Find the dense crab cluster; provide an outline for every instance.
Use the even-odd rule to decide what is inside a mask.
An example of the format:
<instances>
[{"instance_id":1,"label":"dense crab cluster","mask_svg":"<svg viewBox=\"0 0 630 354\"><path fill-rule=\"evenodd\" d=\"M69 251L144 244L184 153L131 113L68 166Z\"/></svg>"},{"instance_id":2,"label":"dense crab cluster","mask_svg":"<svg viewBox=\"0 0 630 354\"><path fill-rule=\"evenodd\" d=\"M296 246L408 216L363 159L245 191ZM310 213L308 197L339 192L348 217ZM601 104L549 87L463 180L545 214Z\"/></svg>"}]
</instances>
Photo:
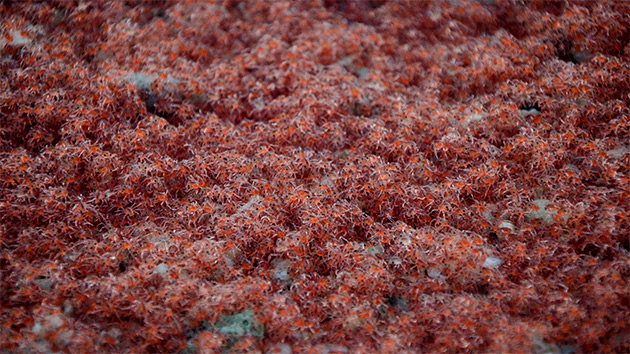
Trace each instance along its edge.
<instances>
[{"instance_id":1,"label":"dense crab cluster","mask_svg":"<svg viewBox=\"0 0 630 354\"><path fill-rule=\"evenodd\" d=\"M630 3L617 1L325 1L289 2L4 1L0 6L0 348L10 352L297 352L408 353L425 352L630 352L630 62Z\"/></svg>"}]
</instances>

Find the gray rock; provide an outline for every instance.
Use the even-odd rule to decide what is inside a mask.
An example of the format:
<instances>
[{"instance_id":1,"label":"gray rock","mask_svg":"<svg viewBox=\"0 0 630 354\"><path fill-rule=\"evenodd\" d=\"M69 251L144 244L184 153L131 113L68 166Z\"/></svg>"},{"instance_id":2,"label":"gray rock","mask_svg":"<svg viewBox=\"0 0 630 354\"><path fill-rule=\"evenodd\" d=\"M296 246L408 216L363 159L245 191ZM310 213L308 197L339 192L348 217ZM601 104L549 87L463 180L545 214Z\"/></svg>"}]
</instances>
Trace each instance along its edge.
<instances>
[{"instance_id":1,"label":"gray rock","mask_svg":"<svg viewBox=\"0 0 630 354\"><path fill-rule=\"evenodd\" d=\"M221 317L214 326L217 332L235 338L246 336L263 337L264 333L264 324L260 323L256 321L252 310L245 310L245 311L229 316L221 316Z\"/></svg>"},{"instance_id":2,"label":"gray rock","mask_svg":"<svg viewBox=\"0 0 630 354\"><path fill-rule=\"evenodd\" d=\"M547 225L555 223L555 216L559 213L555 210L547 210L548 205L552 204L551 200L543 199L532 200L532 205L534 206L526 215L527 221L537 220L541 220ZM563 218L565 223L569 217L565 215Z\"/></svg>"},{"instance_id":3,"label":"gray rock","mask_svg":"<svg viewBox=\"0 0 630 354\"><path fill-rule=\"evenodd\" d=\"M292 354L292 349L290 345L283 343L282 344L278 344L273 346L265 353L267 354Z\"/></svg>"},{"instance_id":4,"label":"gray rock","mask_svg":"<svg viewBox=\"0 0 630 354\"><path fill-rule=\"evenodd\" d=\"M537 115L541 113L541 112L534 108L530 108L532 109L522 109L518 110L518 114L523 118L533 115Z\"/></svg>"},{"instance_id":5,"label":"gray rock","mask_svg":"<svg viewBox=\"0 0 630 354\"><path fill-rule=\"evenodd\" d=\"M22 35L23 34L19 31L15 30L11 30L9 33L10 38L11 36L11 41L8 41L3 38L0 38L0 47L5 47L3 46L8 45L14 47L23 47L28 45L31 44L31 40L27 37Z\"/></svg>"},{"instance_id":6,"label":"gray rock","mask_svg":"<svg viewBox=\"0 0 630 354\"><path fill-rule=\"evenodd\" d=\"M142 90L149 90L153 82L157 79L158 75L154 74L148 74L140 72L136 72L128 74L123 77L130 83L134 85L137 89Z\"/></svg>"},{"instance_id":7,"label":"gray rock","mask_svg":"<svg viewBox=\"0 0 630 354\"><path fill-rule=\"evenodd\" d=\"M291 280L291 278L289 274L290 265L289 261L284 260L277 263L274 268L273 275L274 278L283 281L287 281Z\"/></svg>"},{"instance_id":8,"label":"gray rock","mask_svg":"<svg viewBox=\"0 0 630 354\"><path fill-rule=\"evenodd\" d=\"M610 158L620 159L621 158L626 154L630 153L630 148L623 146L616 149L606 151L607 156Z\"/></svg>"},{"instance_id":9,"label":"gray rock","mask_svg":"<svg viewBox=\"0 0 630 354\"><path fill-rule=\"evenodd\" d=\"M503 221L499 224L498 228L501 229L509 229L511 233L515 232L515 227L511 222L507 221Z\"/></svg>"},{"instance_id":10,"label":"gray rock","mask_svg":"<svg viewBox=\"0 0 630 354\"><path fill-rule=\"evenodd\" d=\"M157 273L163 275L167 274L169 270L169 268L167 264L165 263L160 263L160 264L156 266L153 272L153 273Z\"/></svg>"},{"instance_id":11,"label":"gray rock","mask_svg":"<svg viewBox=\"0 0 630 354\"><path fill-rule=\"evenodd\" d=\"M486 258L482 266L485 268L494 269L498 268L502 263L502 260L498 258L490 256Z\"/></svg>"}]
</instances>

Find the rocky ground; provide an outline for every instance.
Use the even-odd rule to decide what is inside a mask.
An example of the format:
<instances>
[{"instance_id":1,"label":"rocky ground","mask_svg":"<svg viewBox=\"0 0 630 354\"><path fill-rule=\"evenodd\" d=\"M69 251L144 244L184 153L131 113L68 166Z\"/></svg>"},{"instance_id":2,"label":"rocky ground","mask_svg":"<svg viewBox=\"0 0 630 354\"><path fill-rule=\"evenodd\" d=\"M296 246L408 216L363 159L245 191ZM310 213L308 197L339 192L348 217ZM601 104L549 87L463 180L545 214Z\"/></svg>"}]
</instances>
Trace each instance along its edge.
<instances>
[{"instance_id":1,"label":"rocky ground","mask_svg":"<svg viewBox=\"0 0 630 354\"><path fill-rule=\"evenodd\" d=\"M210 353L214 352L331 353L525 352L547 353L630 352L630 45L630 2L615 1L273 1L227 2L55 1L3 1L0 5L0 343L3 352Z\"/></svg>"}]
</instances>

